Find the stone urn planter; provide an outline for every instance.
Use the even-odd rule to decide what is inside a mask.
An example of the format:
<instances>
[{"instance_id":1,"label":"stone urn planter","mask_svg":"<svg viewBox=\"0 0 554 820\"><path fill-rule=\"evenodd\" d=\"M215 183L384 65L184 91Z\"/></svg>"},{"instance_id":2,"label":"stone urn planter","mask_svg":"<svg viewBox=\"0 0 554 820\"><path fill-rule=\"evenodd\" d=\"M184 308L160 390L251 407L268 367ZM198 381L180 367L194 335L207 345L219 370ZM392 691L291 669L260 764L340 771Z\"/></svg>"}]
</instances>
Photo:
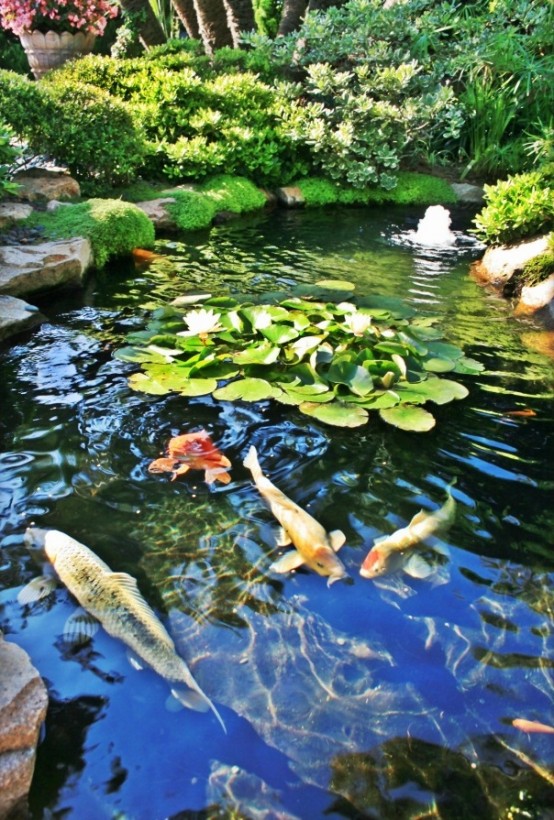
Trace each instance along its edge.
<instances>
[{"instance_id":1,"label":"stone urn planter","mask_svg":"<svg viewBox=\"0 0 554 820\"><path fill-rule=\"evenodd\" d=\"M96 38L95 34L80 32L73 33L67 32L58 33L51 31L44 34L38 31L20 33L19 37L26 54L31 69L36 79L40 79L47 71L60 66L70 59L90 53L93 49Z\"/></svg>"}]
</instances>

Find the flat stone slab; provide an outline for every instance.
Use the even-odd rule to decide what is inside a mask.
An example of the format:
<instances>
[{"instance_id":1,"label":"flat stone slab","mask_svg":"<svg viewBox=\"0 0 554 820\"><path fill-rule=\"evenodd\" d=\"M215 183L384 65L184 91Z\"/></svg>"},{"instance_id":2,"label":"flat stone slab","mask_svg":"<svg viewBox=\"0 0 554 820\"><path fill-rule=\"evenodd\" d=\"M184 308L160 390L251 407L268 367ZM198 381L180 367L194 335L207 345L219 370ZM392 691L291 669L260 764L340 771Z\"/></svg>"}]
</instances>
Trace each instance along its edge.
<instances>
[{"instance_id":1,"label":"flat stone slab","mask_svg":"<svg viewBox=\"0 0 554 820\"><path fill-rule=\"evenodd\" d=\"M0 295L0 341L10 336L28 329L41 323L45 318L36 307L29 304L18 298L4 295Z\"/></svg>"},{"instance_id":2,"label":"flat stone slab","mask_svg":"<svg viewBox=\"0 0 554 820\"><path fill-rule=\"evenodd\" d=\"M69 286L80 286L87 271L92 265L92 250L89 240L82 238L30 245L4 246L0 247L0 294L18 296L62 285Z\"/></svg>"},{"instance_id":3,"label":"flat stone slab","mask_svg":"<svg viewBox=\"0 0 554 820\"><path fill-rule=\"evenodd\" d=\"M484 190L482 186L465 183L450 183L451 187L454 191L460 203L469 203L480 204L484 202Z\"/></svg>"}]
</instances>

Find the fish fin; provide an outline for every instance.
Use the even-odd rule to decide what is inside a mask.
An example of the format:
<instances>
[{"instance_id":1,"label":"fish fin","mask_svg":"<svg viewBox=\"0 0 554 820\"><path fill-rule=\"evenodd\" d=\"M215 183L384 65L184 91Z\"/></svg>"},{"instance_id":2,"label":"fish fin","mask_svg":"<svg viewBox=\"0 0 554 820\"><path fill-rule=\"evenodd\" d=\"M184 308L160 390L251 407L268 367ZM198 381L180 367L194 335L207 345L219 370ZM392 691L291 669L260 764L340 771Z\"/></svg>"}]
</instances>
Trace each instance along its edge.
<instances>
[{"instance_id":1,"label":"fish fin","mask_svg":"<svg viewBox=\"0 0 554 820\"><path fill-rule=\"evenodd\" d=\"M243 462L243 466L250 470L254 478L262 475L262 473L258 458L256 447L253 445L251 445L245 458Z\"/></svg>"},{"instance_id":2,"label":"fish fin","mask_svg":"<svg viewBox=\"0 0 554 820\"><path fill-rule=\"evenodd\" d=\"M275 531L275 541L277 547L281 547L286 546L292 543L291 539L284 527L278 527Z\"/></svg>"},{"instance_id":3,"label":"fish fin","mask_svg":"<svg viewBox=\"0 0 554 820\"><path fill-rule=\"evenodd\" d=\"M423 510L420 510L411 520L408 527L418 524L426 520L429 514Z\"/></svg>"},{"instance_id":4,"label":"fish fin","mask_svg":"<svg viewBox=\"0 0 554 820\"><path fill-rule=\"evenodd\" d=\"M43 599L49 595L55 588L57 584L56 578L52 576L41 575L33 579L24 586L17 595L17 600L20 605L30 604Z\"/></svg>"},{"instance_id":5,"label":"fish fin","mask_svg":"<svg viewBox=\"0 0 554 820\"><path fill-rule=\"evenodd\" d=\"M346 537L341 530L335 530L329 533L329 541L332 548L335 552L339 551L346 541Z\"/></svg>"},{"instance_id":6,"label":"fish fin","mask_svg":"<svg viewBox=\"0 0 554 820\"><path fill-rule=\"evenodd\" d=\"M406 562L403 567L404 572L414 578L421 579L426 579L434 572L433 568L422 556L414 554Z\"/></svg>"},{"instance_id":7,"label":"fish fin","mask_svg":"<svg viewBox=\"0 0 554 820\"><path fill-rule=\"evenodd\" d=\"M226 484L230 483L231 477L227 471L222 467L216 467L212 468L205 469L205 480L207 484L211 484L217 481Z\"/></svg>"},{"instance_id":8,"label":"fish fin","mask_svg":"<svg viewBox=\"0 0 554 820\"><path fill-rule=\"evenodd\" d=\"M211 710L222 727L226 735L227 731L225 724L218 711L212 702L200 689L194 690L184 686L174 684L171 688L171 694L182 704L186 707L200 712L204 712Z\"/></svg>"},{"instance_id":9,"label":"fish fin","mask_svg":"<svg viewBox=\"0 0 554 820\"><path fill-rule=\"evenodd\" d=\"M96 619L82 608L77 608L69 617L65 623L63 631L63 639L65 643L76 645L84 644L94 636L98 630L100 625Z\"/></svg>"},{"instance_id":10,"label":"fish fin","mask_svg":"<svg viewBox=\"0 0 554 820\"><path fill-rule=\"evenodd\" d=\"M304 564L305 560L301 554L296 550L291 550L275 562L272 563L269 569L273 572L284 574L298 568Z\"/></svg>"},{"instance_id":11,"label":"fish fin","mask_svg":"<svg viewBox=\"0 0 554 820\"><path fill-rule=\"evenodd\" d=\"M134 669L138 671L142 671L145 667L144 662L135 653L130 650L127 650L127 657L130 664Z\"/></svg>"},{"instance_id":12,"label":"fish fin","mask_svg":"<svg viewBox=\"0 0 554 820\"><path fill-rule=\"evenodd\" d=\"M165 702L165 706L166 710L170 712L175 713L182 711L185 705L172 694L170 694L167 698Z\"/></svg>"}]
</instances>

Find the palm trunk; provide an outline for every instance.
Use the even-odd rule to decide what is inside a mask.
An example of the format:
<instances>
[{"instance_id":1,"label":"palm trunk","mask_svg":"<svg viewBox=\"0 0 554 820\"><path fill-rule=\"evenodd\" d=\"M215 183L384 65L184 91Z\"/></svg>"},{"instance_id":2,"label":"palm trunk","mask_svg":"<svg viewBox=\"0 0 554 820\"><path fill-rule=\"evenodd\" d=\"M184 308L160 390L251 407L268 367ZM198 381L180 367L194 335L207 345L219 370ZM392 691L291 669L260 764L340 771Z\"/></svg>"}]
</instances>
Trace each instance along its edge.
<instances>
[{"instance_id":1,"label":"palm trunk","mask_svg":"<svg viewBox=\"0 0 554 820\"><path fill-rule=\"evenodd\" d=\"M206 54L212 55L215 49L227 46L232 46L233 43L231 33L228 27L225 9L223 5L223 0L194 0L194 6L196 11L199 27L199 31L204 47Z\"/></svg>"},{"instance_id":2,"label":"palm trunk","mask_svg":"<svg viewBox=\"0 0 554 820\"><path fill-rule=\"evenodd\" d=\"M197 15L195 9L193 0L172 0L172 4L178 17L182 24L189 38L194 39L199 39L200 35Z\"/></svg>"},{"instance_id":3,"label":"palm trunk","mask_svg":"<svg viewBox=\"0 0 554 820\"><path fill-rule=\"evenodd\" d=\"M167 38L160 24L151 7L149 0L120 0L120 4L124 11L131 19L136 27L141 44L147 49L154 46L164 44Z\"/></svg>"},{"instance_id":4,"label":"palm trunk","mask_svg":"<svg viewBox=\"0 0 554 820\"><path fill-rule=\"evenodd\" d=\"M251 0L223 0L226 13L228 27L231 33L234 48L240 48L241 43L240 40L242 32L254 31L256 29L254 15L253 6Z\"/></svg>"},{"instance_id":5,"label":"palm trunk","mask_svg":"<svg viewBox=\"0 0 554 820\"><path fill-rule=\"evenodd\" d=\"M297 30L300 26L307 7L307 0L284 0L284 4L278 31L278 35L285 35Z\"/></svg>"}]
</instances>

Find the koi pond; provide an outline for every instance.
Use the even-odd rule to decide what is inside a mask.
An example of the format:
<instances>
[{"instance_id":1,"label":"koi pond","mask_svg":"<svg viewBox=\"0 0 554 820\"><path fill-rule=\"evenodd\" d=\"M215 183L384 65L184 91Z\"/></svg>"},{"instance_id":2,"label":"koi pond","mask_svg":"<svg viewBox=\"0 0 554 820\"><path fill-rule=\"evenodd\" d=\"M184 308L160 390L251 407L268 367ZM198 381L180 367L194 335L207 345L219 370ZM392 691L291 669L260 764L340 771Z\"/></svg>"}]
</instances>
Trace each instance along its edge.
<instances>
[{"instance_id":1,"label":"koi pond","mask_svg":"<svg viewBox=\"0 0 554 820\"><path fill-rule=\"evenodd\" d=\"M30 796L31 817L148 820L226 817L263 818L543 818L554 804L554 734L536 728L554 725L554 503L554 375L551 334L513 317L508 304L474 284L468 266L480 251L460 236L471 224L468 214L453 214L457 245L435 248L410 241L422 210L277 211L221 225L181 241L159 241L155 258L107 268L78 293L56 294L40 301L48 322L1 348L2 399L0 474L0 626L8 638L26 650L48 686L50 704ZM141 366L113 356L146 328L155 310L193 292L242 297L286 291L329 279L350 281L359 296L378 296L382 305L402 303L425 322L436 316L445 340L485 369L453 375L469 395L431 409L437 424L427 432L406 432L369 410L367 424L338 427L271 399L227 401L210 395L156 394L131 389L128 380ZM125 644L100 630L85 644L64 641L64 625L77 604L63 584L37 603L21 605L17 593L42 570L22 540L29 524L65 532L94 551L114 571L130 573L166 626L195 678L222 716L226 734L213 713L174 708L166 679L130 665ZM265 476L330 531L341 530L347 539L339 554L349 576L333 583L304 566L282 575L269 568L288 548L276 547L276 522L242 462L254 444ZM451 494L456 507L451 525L414 549L428 571L415 573L401 560L381 576L362 578L360 568L375 540L408 525L420 510L433 515ZM206 482L200 469L177 476L148 470L175 436L203 430L228 462L229 481Z\"/></svg>"}]
</instances>

